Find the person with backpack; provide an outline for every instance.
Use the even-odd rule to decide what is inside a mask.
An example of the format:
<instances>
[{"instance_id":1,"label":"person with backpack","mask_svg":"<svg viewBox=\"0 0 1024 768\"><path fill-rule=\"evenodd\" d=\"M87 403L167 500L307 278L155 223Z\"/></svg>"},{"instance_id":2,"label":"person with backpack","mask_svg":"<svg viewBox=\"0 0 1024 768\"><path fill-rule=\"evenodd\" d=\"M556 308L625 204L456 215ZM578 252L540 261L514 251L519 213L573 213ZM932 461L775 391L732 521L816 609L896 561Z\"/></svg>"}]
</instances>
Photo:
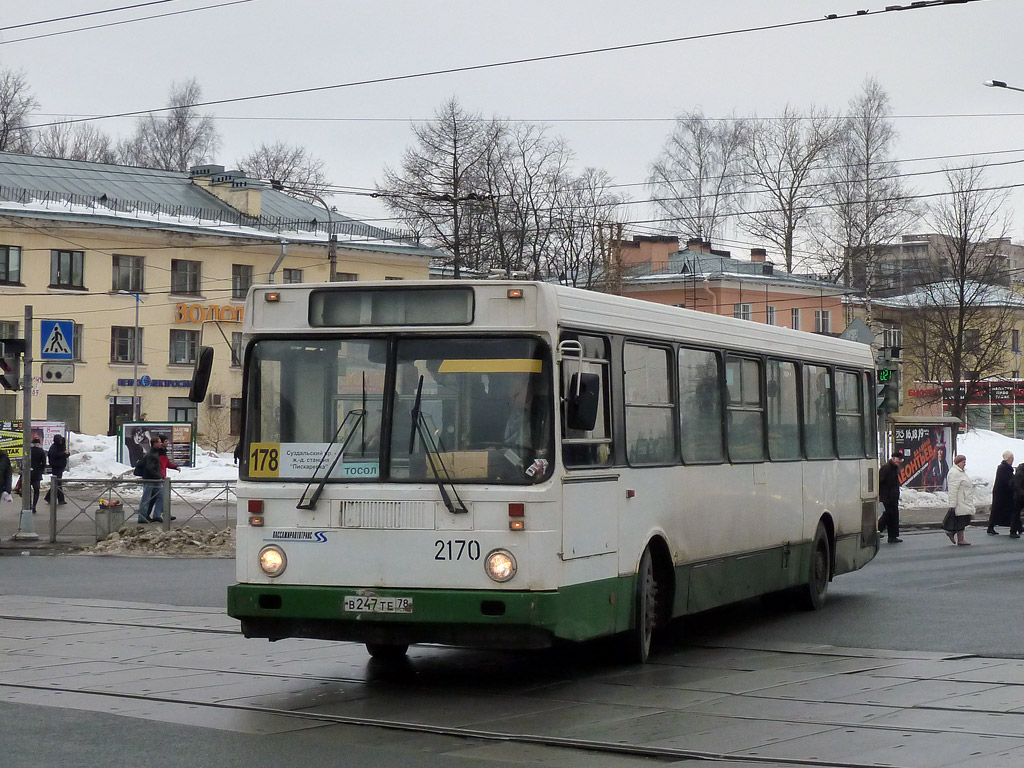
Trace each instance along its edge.
<instances>
[{"instance_id":1,"label":"person with backpack","mask_svg":"<svg viewBox=\"0 0 1024 768\"><path fill-rule=\"evenodd\" d=\"M165 433L156 436L155 451L159 461L160 469L160 480L166 479L168 469L173 469L180 472L180 467L170 459L167 453L167 449L169 445L169 440ZM157 500L154 505L156 510L155 514L151 514L151 518L153 522L163 522L162 514L163 498L162 493L158 493ZM175 516L171 515L169 519L174 520Z\"/></svg>"},{"instance_id":2,"label":"person with backpack","mask_svg":"<svg viewBox=\"0 0 1024 768\"><path fill-rule=\"evenodd\" d=\"M146 482L137 512L137 523L142 524L153 522L151 513L155 508L158 513L162 511L162 500L161 485L158 481L162 480L160 461L157 451L159 441L153 440L150 449L135 465L134 474Z\"/></svg>"}]
</instances>

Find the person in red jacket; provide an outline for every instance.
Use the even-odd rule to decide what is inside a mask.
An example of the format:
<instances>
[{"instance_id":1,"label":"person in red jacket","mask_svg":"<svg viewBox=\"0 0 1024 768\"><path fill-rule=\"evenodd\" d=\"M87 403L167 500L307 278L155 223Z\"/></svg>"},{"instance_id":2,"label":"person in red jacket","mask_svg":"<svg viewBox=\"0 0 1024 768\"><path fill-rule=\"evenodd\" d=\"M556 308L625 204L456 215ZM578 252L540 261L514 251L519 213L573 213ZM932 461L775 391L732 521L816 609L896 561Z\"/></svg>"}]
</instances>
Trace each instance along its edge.
<instances>
[{"instance_id":1,"label":"person in red jacket","mask_svg":"<svg viewBox=\"0 0 1024 768\"><path fill-rule=\"evenodd\" d=\"M178 465L171 461L167 454L167 448L169 444L169 440L166 435L161 434L156 436L153 446L153 452L157 455L160 465L160 471L161 479L165 479L167 475L167 469L173 469L180 472ZM151 517L153 522L162 522L162 509L163 495L158 492ZM175 520L175 516L171 515L170 519Z\"/></svg>"}]
</instances>

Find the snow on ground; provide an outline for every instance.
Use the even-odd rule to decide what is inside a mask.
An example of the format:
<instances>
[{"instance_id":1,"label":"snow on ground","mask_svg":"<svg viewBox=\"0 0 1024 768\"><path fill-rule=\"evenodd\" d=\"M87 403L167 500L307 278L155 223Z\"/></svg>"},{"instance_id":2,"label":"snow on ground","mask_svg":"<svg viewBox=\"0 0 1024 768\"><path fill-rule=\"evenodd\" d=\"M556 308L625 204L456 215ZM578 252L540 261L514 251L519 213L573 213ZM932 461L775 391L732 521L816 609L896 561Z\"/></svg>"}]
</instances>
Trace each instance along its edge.
<instances>
[{"instance_id":1,"label":"snow on ground","mask_svg":"<svg viewBox=\"0 0 1024 768\"><path fill-rule=\"evenodd\" d=\"M958 436L956 442L956 452L967 456L966 472L974 482L974 493L973 500L976 506L991 504L991 493L995 472L1002 459L1002 453L1009 449L1015 456L1014 465L1024 461L1024 440L1010 438L988 430L972 429L966 433ZM945 491L933 492L925 492L905 488L901 490L900 505L908 508L933 507L948 508L948 495ZM948 457L952 463L952 455Z\"/></svg>"},{"instance_id":2,"label":"snow on ground","mask_svg":"<svg viewBox=\"0 0 1024 768\"><path fill-rule=\"evenodd\" d=\"M65 480L133 478L133 467L117 461L117 436L92 436L69 432L68 440L70 455L68 469L64 476ZM238 471L231 453L215 453L196 446L195 467L183 467L180 472L169 472L172 481L235 481L238 477Z\"/></svg>"}]
</instances>

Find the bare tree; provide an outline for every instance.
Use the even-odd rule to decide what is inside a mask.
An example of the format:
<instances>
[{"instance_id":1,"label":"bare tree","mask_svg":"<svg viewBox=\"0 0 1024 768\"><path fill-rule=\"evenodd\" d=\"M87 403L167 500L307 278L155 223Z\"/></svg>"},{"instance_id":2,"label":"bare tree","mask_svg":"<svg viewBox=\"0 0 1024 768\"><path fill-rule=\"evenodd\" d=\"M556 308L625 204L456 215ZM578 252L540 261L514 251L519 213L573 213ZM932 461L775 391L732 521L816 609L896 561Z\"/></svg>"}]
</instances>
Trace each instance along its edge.
<instances>
[{"instance_id":1,"label":"bare tree","mask_svg":"<svg viewBox=\"0 0 1024 768\"><path fill-rule=\"evenodd\" d=\"M608 241L602 234L622 224L622 198L610 191L611 179L606 171L589 168L561 188L556 205L558 213L557 246L553 249L547 270L549 275L557 277L561 283L572 286L593 289L607 282L605 255L602 251L602 243Z\"/></svg>"},{"instance_id":2,"label":"bare tree","mask_svg":"<svg viewBox=\"0 0 1024 768\"><path fill-rule=\"evenodd\" d=\"M451 254L454 277L460 278L467 253L473 253L474 232L473 225L479 223L481 217L472 211L484 197L485 185L482 180L482 167L488 150L487 141L489 134L479 115L466 112L453 96L435 112L435 120L425 123L413 124L412 128L417 144L405 150L399 172L386 167L383 182L377 188L385 203L406 225Z\"/></svg>"},{"instance_id":3,"label":"bare tree","mask_svg":"<svg viewBox=\"0 0 1024 768\"><path fill-rule=\"evenodd\" d=\"M252 178L272 180L283 184L283 191L288 192L290 187L320 195L327 191L327 179L324 162L310 154L303 146L291 145L281 141L276 141L271 144L262 143L252 152L237 162L236 166Z\"/></svg>"},{"instance_id":4,"label":"bare tree","mask_svg":"<svg viewBox=\"0 0 1024 768\"><path fill-rule=\"evenodd\" d=\"M835 279L841 278L865 291L867 323L873 324L873 298L877 289L882 246L893 241L904 232L918 214L910 194L899 175L899 167L892 159L897 134L889 116L889 98L876 80L869 78L865 83L862 93L851 100L832 159L823 190L823 199L827 207L813 238L823 256L826 274Z\"/></svg>"},{"instance_id":5,"label":"bare tree","mask_svg":"<svg viewBox=\"0 0 1024 768\"><path fill-rule=\"evenodd\" d=\"M132 137L120 143L117 149L122 161L132 165L150 167L165 170L188 171L192 166L212 160L220 142L213 115L201 115L195 105L202 101L202 90L196 78L184 82L172 84L169 95L167 111L155 115L148 115L139 119Z\"/></svg>"},{"instance_id":6,"label":"bare tree","mask_svg":"<svg viewBox=\"0 0 1024 768\"><path fill-rule=\"evenodd\" d=\"M562 139L548 139L545 127L530 124L492 121L484 166L484 178L486 186L486 203L490 217L492 247L488 260L488 267L503 269L507 275L519 270L528 272L532 279L539 279L551 256L559 212L557 208L560 190L568 183L567 170L572 155Z\"/></svg>"},{"instance_id":7,"label":"bare tree","mask_svg":"<svg viewBox=\"0 0 1024 768\"><path fill-rule=\"evenodd\" d=\"M743 217L744 226L753 236L773 244L783 254L787 272L793 272L797 230L805 223L812 205L816 202L823 171L840 135L840 122L830 113L811 108L809 115L801 116L788 104L780 117L772 119L753 119L746 134L745 167L754 198Z\"/></svg>"},{"instance_id":8,"label":"bare tree","mask_svg":"<svg viewBox=\"0 0 1024 768\"><path fill-rule=\"evenodd\" d=\"M930 211L931 224L941 237L933 273L934 280L921 286L908 300L908 310L903 327L904 345L920 380L951 381L950 407L952 415L962 419L974 384L981 379L1006 374L1005 343L1015 317L1024 307L1024 300L999 285L1006 282L1005 265L998 253L998 244L1004 241L1010 220L1005 212L1008 191L985 189L985 165L973 164L968 168L948 169L945 174L949 192Z\"/></svg>"},{"instance_id":9,"label":"bare tree","mask_svg":"<svg viewBox=\"0 0 1024 768\"><path fill-rule=\"evenodd\" d=\"M111 138L93 125L88 123L71 123L67 121L60 121L46 127L39 132L34 151L38 155L55 158L105 163L115 163L118 158Z\"/></svg>"},{"instance_id":10,"label":"bare tree","mask_svg":"<svg viewBox=\"0 0 1024 768\"><path fill-rule=\"evenodd\" d=\"M743 150L747 124L743 119L709 120L699 111L684 113L679 117L658 158L652 163L648 183L657 206L689 237L710 241L718 236L727 220L741 209L744 184L742 175Z\"/></svg>"},{"instance_id":11,"label":"bare tree","mask_svg":"<svg viewBox=\"0 0 1024 768\"><path fill-rule=\"evenodd\" d=\"M31 152L33 142L31 134L25 127L29 113L40 105L34 97L24 72L2 69L0 73L0 151Z\"/></svg>"}]
</instances>

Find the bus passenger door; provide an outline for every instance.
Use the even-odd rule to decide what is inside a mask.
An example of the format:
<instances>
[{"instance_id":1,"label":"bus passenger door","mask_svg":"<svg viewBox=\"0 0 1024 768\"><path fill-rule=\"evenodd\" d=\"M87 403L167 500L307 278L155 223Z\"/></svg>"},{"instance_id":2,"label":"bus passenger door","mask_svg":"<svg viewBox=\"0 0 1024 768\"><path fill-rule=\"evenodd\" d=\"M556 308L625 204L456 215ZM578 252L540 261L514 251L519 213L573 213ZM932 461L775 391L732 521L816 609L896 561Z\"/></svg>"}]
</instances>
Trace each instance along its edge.
<instances>
[{"instance_id":1,"label":"bus passenger door","mask_svg":"<svg viewBox=\"0 0 1024 768\"><path fill-rule=\"evenodd\" d=\"M561 457L565 472L562 478L562 559L569 560L616 552L618 547L618 521L621 510L616 506L621 498L619 473L611 468L612 456L608 389L609 383L609 344L606 338L566 332L558 347L561 409Z\"/></svg>"}]
</instances>

